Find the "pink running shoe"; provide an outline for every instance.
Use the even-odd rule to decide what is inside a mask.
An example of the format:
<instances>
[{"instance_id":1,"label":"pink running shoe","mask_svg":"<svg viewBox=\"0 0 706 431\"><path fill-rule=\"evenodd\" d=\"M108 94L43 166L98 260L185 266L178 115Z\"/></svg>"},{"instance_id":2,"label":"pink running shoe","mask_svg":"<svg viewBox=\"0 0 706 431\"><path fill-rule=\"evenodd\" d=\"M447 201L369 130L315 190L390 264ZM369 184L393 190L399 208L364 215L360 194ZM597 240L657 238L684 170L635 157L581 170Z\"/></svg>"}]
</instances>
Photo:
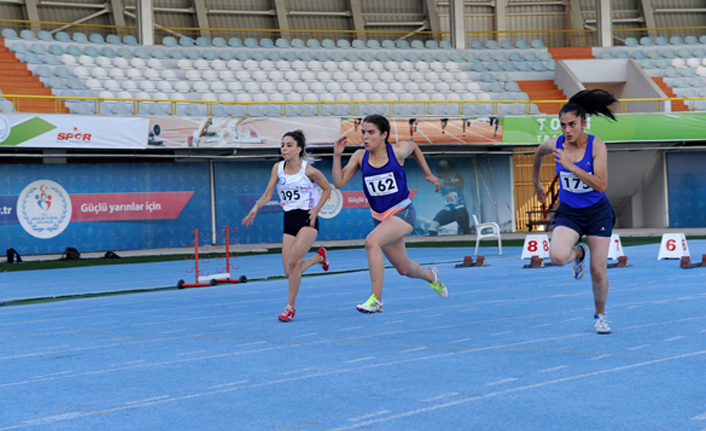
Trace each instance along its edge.
<instances>
[{"instance_id":1,"label":"pink running shoe","mask_svg":"<svg viewBox=\"0 0 706 431\"><path fill-rule=\"evenodd\" d=\"M325 248L322 247L317 250L317 254L321 255L323 257L323 261L321 263L322 267L324 271L328 271L329 269L329 262L327 259L326 254L327 252Z\"/></svg>"},{"instance_id":2,"label":"pink running shoe","mask_svg":"<svg viewBox=\"0 0 706 431\"><path fill-rule=\"evenodd\" d=\"M294 317L295 313L295 309L289 305L287 305L285 309L282 313L283 314L279 315L278 319L283 322L290 322Z\"/></svg>"}]
</instances>

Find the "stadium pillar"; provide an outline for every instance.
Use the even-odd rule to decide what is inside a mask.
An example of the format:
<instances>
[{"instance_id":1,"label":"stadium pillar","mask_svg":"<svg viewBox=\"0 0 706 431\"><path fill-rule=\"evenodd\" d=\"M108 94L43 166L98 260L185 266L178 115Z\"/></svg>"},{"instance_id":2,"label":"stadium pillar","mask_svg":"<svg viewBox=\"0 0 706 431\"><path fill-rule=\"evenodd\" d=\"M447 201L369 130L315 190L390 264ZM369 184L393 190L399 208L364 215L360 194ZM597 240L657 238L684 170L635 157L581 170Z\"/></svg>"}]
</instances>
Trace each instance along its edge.
<instances>
[{"instance_id":1,"label":"stadium pillar","mask_svg":"<svg viewBox=\"0 0 706 431\"><path fill-rule=\"evenodd\" d=\"M496 0L495 13L495 29L497 32L496 39L499 43L501 40L510 39L508 35L504 33L508 31L507 14L507 8L509 5L509 0Z\"/></svg>"},{"instance_id":2,"label":"stadium pillar","mask_svg":"<svg viewBox=\"0 0 706 431\"><path fill-rule=\"evenodd\" d=\"M455 49L466 49L465 18L465 0L449 0L450 23L451 33L451 42Z\"/></svg>"},{"instance_id":3,"label":"stadium pillar","mask_svg":"<svg viewBox=\"0 0 706 431\"><path fill-rule=\"evenodd\" d=\"M612 19L611 0L597 0L597 22L599 41L599 46L604 47L609 47L613 46L612 31Z\"/></svg>"},{"instance_id":4,"label":"stadium pillar","mask_svg":"<svg viewBox=\"0 0 706 431\"><path fill-rule=\"evenodd\" d=\"M40 21L38 10L38 0L26 0L25 3L28 21ZM41 29L39 23L33 22L30 28L33 32L38 33Z\"/></svg>"},{"instance_id":5,"label":"stadium pillar","mask_svg":"<svg viewBox=\"0 0 706 431\"><path fill-rule=\"evenodd\" d=\"M136 10L137 14L137 36L139 43L145 46L151 46L155 44L153 6L153 0L137 0Z\"/></svg>"}]
</instances>

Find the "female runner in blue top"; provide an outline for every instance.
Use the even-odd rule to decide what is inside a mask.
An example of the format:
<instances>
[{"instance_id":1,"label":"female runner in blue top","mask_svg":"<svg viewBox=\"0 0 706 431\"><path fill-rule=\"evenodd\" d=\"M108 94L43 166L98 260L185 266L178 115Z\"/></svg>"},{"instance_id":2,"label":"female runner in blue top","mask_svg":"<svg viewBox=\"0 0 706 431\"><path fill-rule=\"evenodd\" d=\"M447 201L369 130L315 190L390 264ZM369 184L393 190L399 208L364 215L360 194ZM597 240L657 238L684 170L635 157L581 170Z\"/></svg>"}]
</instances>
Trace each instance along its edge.
<instances>
[{"instance_id":1,"label":"female runner in blue top","mask_svg":"<svg viewBox=\"0 0 706 431\"><path fill-rule=\"evenodd\" d=\"M241 223L246 226L252 225L258 210L269 202L276 187L284 213L284 228L282 248L282 257L284 270L289 282L289 296L286 308L278 318L285 323L291 321L295 314L295 303L301 282L302 273L315 263L321 264L325 272L329 269L329 263L326 257L326 251L323 247L318 249L317 254L306 259L304 257L316 239L319 227L318 214L330 195L331 189L329 182L321 172L310 165L311 158L307 152L304 133L300 130L285 133L282 139L281 153L284 160L273 165L270 179L266 190ZM320 198L317 186L324 190Z\"/></svg>"},{"instance_id":2,"label":"female runner in blue top","mask_svg":"<svg viewBox=\"0 0 706 431\"><path fill-rule=\"evenodd\" d=\"M405 248L404 237L412 232L415 223L416 213L409 196L406 179L406 173L403 167L405 159L413 154L424 172L427 180L436 185L436 192L439 188L439 180L433 175L417 145L412 142L399 142L393 145L389 143L390 125L385 117L378 115L368 115L363 121L361 127L361 135L364 148L356 151L351 157L346 167L342 169L341 158L347 142L347 136L343 136L335 143L332 175L334 186L340 189L345 186L359 169L362 171L364 193L370 205L374 226L373 230L366 238L365 247L368 260L372 289L371 295L367 301L357 306L358 311L366 313L383 312L382 291L385 266L383 253L401 275L413 278L426 280L432 288L443 298L448 298L448 290L440 279L436 268L425 269L417 263L410 260Z\"/></svg>"},{"instance_id":3,"label":"female runner in blue top","mask_svg":"<svg viewBox=\"0 0 706 431\"><path fill-rule=\"evenodd\" d=\"M578 280L584 275L587 250L591 253L590 267L595 305L594 326L597 333L608 334L611 330L605 314L605 308L609 286L607 274L607 259L615 216L605 192L607 187L607 151L605 143L600 139L585 132L587 115L602 115L616 120L608 106L616 102L615 98L604 90L581 90L570 98L558 113L563 135L548 140L537 148L533 163L533 181L539 201L545 203L546 194L539 177L543 156L553 153L560 182L559 201L549 253L553 264L561 266L573 261L572 274ZM588 248L582 243L574 247L583 235L587 236Z\"/></svg>"}]
</instances>

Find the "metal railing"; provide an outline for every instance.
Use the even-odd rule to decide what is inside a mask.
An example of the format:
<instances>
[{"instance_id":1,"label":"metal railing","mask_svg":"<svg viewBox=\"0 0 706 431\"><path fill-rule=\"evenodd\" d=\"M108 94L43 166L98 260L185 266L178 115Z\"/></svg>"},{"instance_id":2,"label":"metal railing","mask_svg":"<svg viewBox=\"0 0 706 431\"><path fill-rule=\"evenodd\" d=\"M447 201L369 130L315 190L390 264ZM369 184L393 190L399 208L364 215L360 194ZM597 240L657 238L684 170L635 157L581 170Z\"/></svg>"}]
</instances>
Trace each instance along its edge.
<instances>
[{"instance_id":1,"label":"metal railing","mask_svg":"<svg viewBox=\"0 0 706 431\"><path fill-rule=\"evenodd\" d=\"M326 115L324 105L353 105L355 109L353 115L360 115L360 105L379 104L388 106L391 113L395 112L394 105L403 104L422 104L425 108L424 114L419 116L432 116L437 117L441 114L431 114L431 106L435 104L458 104L458 115L449 116L463 117L466 104L491 105L492 109L487 115L499 115L499 104L512 104L523 105L525 115L531 115L531 108L534 103L541 111L542 105L554 105L567 103L567 99L555 100L530 100L526 101L508 100L434 100L422 101L418 100L376 101L251 101L244 102L234 101L189 100L156 99L118 98L44 95L1 94L0 98L4 98L12 102L16 111L21 111L23 100L36 100L41 99L54 101L55 113L60 113L62 102L73 101L93 102L95 109L95 113L101 113L101 102L120 102L132 104L134 115L148 115L141 112L141 103L162 103L169 104L171 115L177 115L178 107L190 104L198 104L205 105L207 115L213 115L213 105L222 105L227 106L240 105L244 107L245 116L250 116L250 107L254 106L271 105L280 107L282 116L286 116L286 105L316 105L316 116ZM706 97L675 97L671 98L648 98L620 99L618 113L628 113L629 103L635 103L654 102L654 113L665 112L663 108L665 102L680 101L685 102L690 111L694 111L695 101L706 100ZM470 116L479 116L474 113Z\"/></svg>"}]
</instances>

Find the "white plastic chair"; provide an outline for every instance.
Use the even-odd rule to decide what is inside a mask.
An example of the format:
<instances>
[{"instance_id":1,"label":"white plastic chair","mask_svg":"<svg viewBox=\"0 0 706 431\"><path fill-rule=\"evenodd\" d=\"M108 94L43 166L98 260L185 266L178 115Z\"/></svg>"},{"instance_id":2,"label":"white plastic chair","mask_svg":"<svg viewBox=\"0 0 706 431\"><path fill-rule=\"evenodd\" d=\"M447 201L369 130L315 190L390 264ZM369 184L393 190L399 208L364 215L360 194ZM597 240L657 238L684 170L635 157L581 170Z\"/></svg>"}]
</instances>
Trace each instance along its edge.
<instances>
[{"instance_id":1,"label":"white plastic chair","mask_svg":"<svg viewBox=\"0 0 706 431\"><path fill-rule=\"evenodd\" d=\"M474 256L478 256L478 250L480 245L480 241L484 238L497 238L498 241L499 255L502 255L502 248L500 228L498 224L494 222L490 222L480 223L476 215L472 215L476 230L476 235L477 235L475 251ZM487 233L483 233L484 229ZM490 230L490 232L486 231Z\"/></svg>"}]
</instances>

